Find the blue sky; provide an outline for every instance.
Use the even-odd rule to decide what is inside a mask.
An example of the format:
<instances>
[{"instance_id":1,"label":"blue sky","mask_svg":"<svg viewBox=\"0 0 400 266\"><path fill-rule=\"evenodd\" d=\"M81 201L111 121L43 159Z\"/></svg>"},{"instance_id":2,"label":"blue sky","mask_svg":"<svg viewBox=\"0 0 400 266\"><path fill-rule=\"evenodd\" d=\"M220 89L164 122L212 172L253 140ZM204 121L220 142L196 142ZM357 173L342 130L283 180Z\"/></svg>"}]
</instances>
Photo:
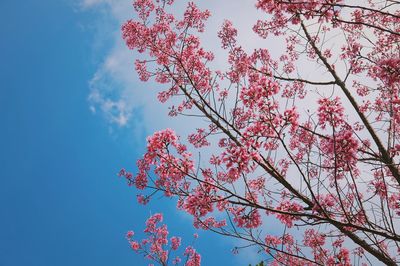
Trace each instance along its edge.
<instances>
[{"instance_id":1,"label":"blue sky","mask_svg":"<svg viewBox=\"0 0 400 266\"><path fill-rule=\"evenodd\" d=\"M51 0L1 0L0 5L0 55L0 116L2 124L0 135L0 212L0 266L95 265L147 265L143 259L130 250L124 236L127 230L141 231L150 213L163 212L172 234L182 236L189 240L194 232L190 220L175 212L174 201L158 200L146 207L138 206L135 201L136 192L115 175L124 166L135 171L135 162L144 151L145 137L148 132L141 107L129 108L129 115L135 115L135 124L119 127L117 123L110 123L108 115L94 115L88 97L93 94L93 78L113 62L104 61L108 52L115 49L113 33L119 29L118 20L113 21L107 14L107 5L100 9L81 8L75 1ZM231 254L232 243L217 236L201 233L196 246L203 257L204 265L242 265ZM109 86L118 86L118 83L102 83L102 88ZM141 87L140 83L132 83L132 87ZM125 72L135 75L131 68ZM158 116L150 113L146 116Z\"/></svg>"}]
</instances>

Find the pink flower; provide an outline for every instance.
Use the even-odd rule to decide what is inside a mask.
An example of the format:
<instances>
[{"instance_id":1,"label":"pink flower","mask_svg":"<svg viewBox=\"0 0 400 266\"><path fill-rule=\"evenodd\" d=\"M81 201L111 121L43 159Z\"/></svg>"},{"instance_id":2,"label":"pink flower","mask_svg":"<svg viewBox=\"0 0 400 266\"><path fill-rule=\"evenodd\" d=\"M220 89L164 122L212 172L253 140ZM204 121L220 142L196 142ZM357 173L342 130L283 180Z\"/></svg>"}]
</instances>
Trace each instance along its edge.
<instances>
[{"instance_id":1,"label":"pink flower","mask_svg":"<svg viewBox=\"0 0 400 266\"><path fill-rule=\"evenodd\" d=\"M181 238L179 237L173 237L169 240L171 240L171 247L173 250L177 250L181 244Z\"/></svg>"},{"instance_id":2,"label":"pink flower","mask_svg":"<svg viewBox=\"0 0 400 266\"><path fill-rule=\"evenodd\" d=\"M131 248L135 251L137 251L140 247L139 243L135 242L137 241L132 241L131 244Z\"/></svg>"},{"instance_id":3,"label":"pink flower","mask_svg":"<svg viewBox=\"0 0 400 266\"><path fill-rule=\"evenodd\" d=\"M287 200L281 202L277 208L277 210L285 212L289 213L288 214L282 213L278 213L276 216L279 220L289 228L293 226L293 222L299 219L294 215L289 215L291 214L295 214L303 210L302 206L295 202L291 202Z\"/></svg>"},{"instance_id":4,"label":"pink flower","mask_svg":"<svg viewBox=\"0 0 400 266\"><path fill-rule=\"evenodd\" d=\"M332 127L336 127L344 122L344 109L341 104L340 99L341 98L337 97L332 100L331 100L327 98L320 99L318 102L319 106L318 111L319 123L323 129L324 128L326 127L326 124L330 124Z\"/></svg>"},{"instance_id":5,"label":"pink flower","mask_svg":"<svg viewBox=\"0 0 400 266\"><path fill-rule=\"evenodd\" d=\"M225 20L223 24L222 29L218 32L218 36L221 40L222 46L223 49L227 49L229 47L233 48L235 46L236 42L237 31L233 26L231 21L227 20Z\"/></svg>"},{"instance_id":6,"label":"pink flower","mask_svg":"<svg viewBox=\"0 0 400 266\"><path fill-rule=\"evenodd\" d=\"M134 236L134 232L132 231L128 231L126 234L126 238L129 239L130 239Z\"/></svg>"},{"instance_id":7,"label":"pink flower","mask_svg":"<svg viewBox=\"0 0 400 266\"><path fill-rule=\"evenodd\" d=\"M145 196L141 195L137 195L137 200L139 204L145 205L149 202L149 198Z\"/></svg>"}]
</instances>

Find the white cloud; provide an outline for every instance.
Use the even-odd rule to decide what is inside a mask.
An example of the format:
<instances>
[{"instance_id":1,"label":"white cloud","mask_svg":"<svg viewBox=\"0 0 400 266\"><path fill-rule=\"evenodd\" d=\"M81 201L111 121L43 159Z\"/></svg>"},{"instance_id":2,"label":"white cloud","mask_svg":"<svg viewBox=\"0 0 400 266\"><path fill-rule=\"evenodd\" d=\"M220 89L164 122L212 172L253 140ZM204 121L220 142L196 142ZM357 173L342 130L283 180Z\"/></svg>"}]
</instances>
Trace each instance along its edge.
<instances>
[{"instance_id":1,"label":"white cloud","mask_svg":"<svg viewBox=\"0 0 400 266\"><path fill-rule=\"evenodd\" d=\"M112 123L114 123L120 126L125 126L132 114L131 110L128 108L128 104L123 99L115 100L116 101L104 97L101 93L99 89L92 89L92 90L89 96L89 100L92 104L89 109L94 113L96 113L96 105L100 106L102 113L105 114L107 119Z\"/></svg>"},{"instance_id":2,"label":"white cloud","mask_svg":"<svg viewBox=\"0 0 400 266\"><path fill-rule=\"evenodd\" d=\"M92 7L101 3L105 1L103 0L84 0L81 2L81 6L84 8L87 8Z\"/></svg>"}]
</instances>

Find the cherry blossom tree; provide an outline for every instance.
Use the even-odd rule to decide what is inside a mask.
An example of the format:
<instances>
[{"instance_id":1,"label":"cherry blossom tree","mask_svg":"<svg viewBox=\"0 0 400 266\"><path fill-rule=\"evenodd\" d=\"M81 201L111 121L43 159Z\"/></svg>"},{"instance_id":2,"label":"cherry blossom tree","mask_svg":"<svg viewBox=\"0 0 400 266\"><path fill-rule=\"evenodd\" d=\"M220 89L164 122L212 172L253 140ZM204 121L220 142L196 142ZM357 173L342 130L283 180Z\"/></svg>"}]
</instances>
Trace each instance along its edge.
<instances>
[{"instance_id":1,"label":"cherry blossom tree","mask_svg":"<svg viewBox=\"0 0 400 266\"><path fill-rule=\"evenodd\" d=\"M125 176L129 184L142 191L138 196L139 203L145 204L156 194L177 198L177 208L193 216L193 226L244 241L263 250L265 261L272 265L367 265L377 262L389 265L400 264L400 167L400 1L292 0L254 0L255 8L264 13L264 19L256 20L252 29L260 39L280 40L286 47L278 57L273 56L274 52L262 46L252 51L246 51L246 43L238 43L238 31L231 21L225 20L217 35L227 56L226 69L217 69L213 64L219 57L203 47L201 37L212 11L200 9L194 2L189 2L182 14L178 14L173 0L136 0L132 3L137 16L122 26L122 35L128 47L143 54L134 64L141 81L154 80L165 87L158 95L158 100L163 103L169 102L170 117L189 116L198 119L201 126L188 136L178 136L171 128L156 132L147 139L147 151L137 163L138 173L134 175L122 169L120 175ZM283 230L278 232L268 231L268 222L276 218L282 225ZM164 262L168 256L167 251L160 256Z\"/></svg>"}]
</instances>

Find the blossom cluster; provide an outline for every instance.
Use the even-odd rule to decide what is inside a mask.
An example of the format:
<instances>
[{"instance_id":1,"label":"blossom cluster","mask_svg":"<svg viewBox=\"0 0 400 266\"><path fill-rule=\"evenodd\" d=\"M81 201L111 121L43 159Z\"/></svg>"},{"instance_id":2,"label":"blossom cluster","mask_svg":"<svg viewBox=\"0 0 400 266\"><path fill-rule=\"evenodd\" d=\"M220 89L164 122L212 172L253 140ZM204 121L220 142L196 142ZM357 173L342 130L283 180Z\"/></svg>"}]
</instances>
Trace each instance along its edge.
<instances>
[{"instance_id":1,"label":"blossom cluster","mask_svg":"<svg viewBox=\"0 0 400 266\"><path fill-rule=\"evenodd\" d=\"M134 231L127 231L126 237L132 249L133 250L138 253L142 253L146 258L153 262L163 265L167 265L172 251L177 251L181 245L181 238L174 236L168 239L169 232L165 224L158 225L163 222L163 216L161 213L157 213L148 218L144 232L147 237L139 242L134 239ZM186 258L184 265L187 266L201 266L201 257L193 247L187 246L182 258L177 256L172 259L172 265L179 265L183 258Z\"/></svg>"}]
</instances>

